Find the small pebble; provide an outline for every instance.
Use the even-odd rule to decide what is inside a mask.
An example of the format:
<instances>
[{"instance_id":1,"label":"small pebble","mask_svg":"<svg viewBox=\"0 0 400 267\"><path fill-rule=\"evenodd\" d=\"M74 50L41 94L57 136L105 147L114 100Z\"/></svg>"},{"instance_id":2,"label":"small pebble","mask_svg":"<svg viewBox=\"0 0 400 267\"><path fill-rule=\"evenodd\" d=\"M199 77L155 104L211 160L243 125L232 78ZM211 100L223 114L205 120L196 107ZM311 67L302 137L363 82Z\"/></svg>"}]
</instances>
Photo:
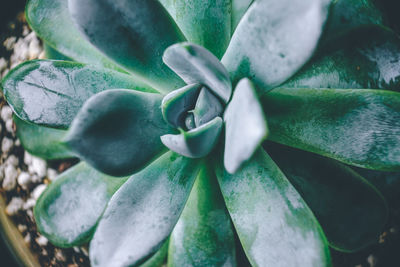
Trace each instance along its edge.
<instances>
[{"instance_id":1,"label":"small pebble","mask_svg":"<svg viewBox=\"0 0 400 267\"><path fill-rule=\"evenodd\" d=\"M33 198L33 199L37 200L46 188L47 186L45 184L41 184L39 185L32 191L31 195Z\"/></svg>"},{"instance_id":2,"label":"small pebble","mask_svg":"<svg viewBox=\"0 0 400 267\"><path fill-rule=\"evenodd\" d=\"M41 52L40 44L39 40L35 37L29 44L29 58L30 60L38 58L38 57Z\"/></svg>"},{"instance_id":3,"label":"small pebble","mask_svg":"<svg viewBox=\"0 0 400 267\"><path fill-rule=\"evenodd\" d=\"M82 246L83 247L80 247L81 250L84 255L88 257L89 255L88 249L87 248Z\"/></svg>"},{"instance_id":4,"label":"small pebble","mask_svg":"<svg viewBox=\"0 0 400 267\"><path fill-rule=\"evenodd\" d=\"M9 138L5 137L4 137L1 143L1 149L4 154L8 154L12 148L13 146L13 140Z\"/></svg>"},{"instance_id":5,"label":"small pebble","mask_svg":"<svg viewBox=\"0 0 400 267\"><path fill-rule=\"evenodd\" d=\"M12 119L12 114L13 114L12 110L9 106L5 105L4 105L1 110L1 111L0 115L2 120L5 121Z\"/></svg>"},{"instance_id":6,"label":"small pebble","mask_svg":"<svg viewBox=\"0 0 400 267\"><path fill-rule=\"evenodd\" d=\"M59 249L55 249L55 257L58 261L65 262L66 260L66 258L63 252L61 252L63 251Z\"/></svg>"},{"instance_id":7,"label":"small pebble","mask_svg":"<svg viewBox=\"0 0 400 267\"><path fill-rule=\"evenodd\" d=\"M37 244L41 246L46 246L48 243L48 239L45 237L41 235L35 239Z\"/></svg>"},{"instance_id":8,"label":"small pebble","mask_svg":"<svg viewBox=\"0 0 400 267\"><path fill-rule=\"evenodd\" d=\"M36 203L36 200L32 198L29 198L23 205L23 209L26 210L27 210L34 207Z\"/></svg>"},{"instance_id":9,"label":"small pebble","mask_svg":"<svg viewBox=\"0 0 400 267\"><path fill-rule=\"evenodd\" d=\"M28 186L31 182L31 175L30 177L29 173L25 172L21 172L18 176L17 181L20 186L24 189L28 189Z\"/></svg>"},{"instance_id":10,"label":"small pebble","mask_svg":"<svg viewBox=\"0 0 400 267\"><path fill-rule=\"evenodd\" d=\"M4 71L7 67L7 62L3 57L1 58L0 59L0 73Z\"/></svg>"},{"instance_id":11,"label":"small pebble","mask_svg":"<svg viewBox=\"0 0 400 267\"><path fill-rule=\"evenodd\" d=\"M14 123L12 119L10 119L5 122L5 127L7 131L8 132L12 134L14 134L14 128L13 130Z\"/></svg>"},{"instance_id":12,"label":"small pebble","mask_svg":"<svg viewBox=\"0 0 400 267\"><path fill-rule=\"evenodd\" d=\"M50 181L54 181L56 179L58 175L57 171L51 168L50 167L47 171L47 176Z\"/></svg>"},{"instance_id":13,"label":"small pebble","mask_svg":"<svg viewBox=\"0 0 400 267\"><path fill-rule=\"evenodd\" d=\"M4 173L5 165L0 165L0 182L3 181L4 177Z\"/></svg>"},{"instance_id":14,"label":"small pebble","mask_svg":"<svg viewBox=\"0 0 400 267\"><path fill-rule=\"evenodd\" d=\"M10 155L5 162L5 165L11 165L15 167L18 167L19 163L19 159L14 155Z\"/></svg>"},{"instance_id":15,"label":"small pebble","mask_svg":"<svg viewBox=\"0 0 400 267\"><path fill-rule=\"evenodd\" d=\"M33 211L31 209L27 209L29 210L26 210L26 213L33 222L34 220Z\"/></svg>"},{"instance_id":16,"label":"small pebble","mask_svg":"<svg viewBox=\"0 0 400 267\"><path fill-rule=\"evenodd\" d=\"M20 146L21 144L21 143L20 139L17 138L14 143L15 146Z\"/></svg>"},{"instance_id":17,"label":"small pebble","mask_svg":"<svg viewBox=\"0 0 400 267\"><path fill-rule=\"evenodd\" d=\"M74 246L73 249L76 253L80 253L80 251L78 247Z\"/></svg>"},{"instance_id":18,"label":"small pebble","mask_svg":"<svg viewBox=\"0 0 400 267\"><path fill-rule=\"evenodd\" d=\"M22 199L17 197L13 197L10 202L7 206L5 212L6 210L7 215L12 216L17 214L19 210L21 210L23 206L24 203Z\"/></svg>"},{"instance_id":19,"label":"small pebble","mask_svg":"<svg viewBox=\"0 0 400 267\"><path fill-rule=\"evenodd\" d=\"M34 157L30 154L28 153L30 152L24 151L24 163L29 166L30 164L31 166L32 161L32 157Z\"/></svg>"},{"instance_id":20,"label":"small pebble","mask_svg":"<svg viewBox=\"0 0 400 267\"><path fill-rule=\"evenodd\" d=\"M27 226L26 225L18 224L17 229L18 227L18 230L22 233L26 231L27 230Z\"/></svg>"},{"instance_id":21,"label":"small pebble","mask_svg":"<svg viewBox=\"0 0 400 267\"><path fill-rule=\"evenodd\" d=\"M17 39L15 36L14 36L7 38L3 43L4 47L9 51L11 51L13 49Z\"/></svg>"},{"instance_id":22,"label":"small pebble","mask_svg":"<svg viewBox=\"0 0 400 267\"><path fill-rule=\"evenodd\" d=\"M367 261L370 267L375 267L377 264L377 260L375 256L371 254L371 255L368 256Z\"/></svg>"},{"instance_id":23,"label":"small pebble","mask_svg":"<svg viewBox=\"0 0 400 267\"><path fill-rule=\"evenodd\" d=\"M28 168L30 173L35 174L36 174L40 177L38 178L42 178L46 176L47 168L47 164L45 160L35 157L32 156L32 161Z\"/></svg>"},{"instance_id":24,"label":"small pebble","mask_svg":"<svg viewBox=\"0 0 400 267\"><path fill-rule=\"evenodd\" d=\"M25 243L28 244L31 242L31 236L28 232L27 234L24 238Z\"/></svg>"},{"instance_id":25,"label":"small pebble","mask_svg":"<svg viewBox=\"0 0 400 267\"><path fill-rule=\"evenodd\" d=\"M41 183L43 179L44 178L41 178L37 175L36 174L32 174L31 177L32 184L33 183Z\"/></svg>"},{"instance_id":26,"label":"small pebble","mask_svg":"<svg viewBox=\"0 0 400 267\"><path fill-rule=\"evenodd\" d=\"M11 165L6 165L4 172L4 179L2 184L3 188L7 191L10 191L15 188L15 187L17 183L17 179L18 173L15 167Z\"/></svg>"}]
</instances>

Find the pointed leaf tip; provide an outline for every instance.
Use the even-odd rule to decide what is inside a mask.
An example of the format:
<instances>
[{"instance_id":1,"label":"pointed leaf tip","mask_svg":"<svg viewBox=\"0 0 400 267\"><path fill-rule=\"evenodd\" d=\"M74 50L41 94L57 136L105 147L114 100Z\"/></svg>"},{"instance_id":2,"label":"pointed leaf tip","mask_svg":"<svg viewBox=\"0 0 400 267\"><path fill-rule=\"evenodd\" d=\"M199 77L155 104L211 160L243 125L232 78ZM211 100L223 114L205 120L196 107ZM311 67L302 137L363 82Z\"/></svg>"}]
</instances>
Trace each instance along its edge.
<instances>
[{"instance_id":1,"label":"pointed leaf tip","mask_svg":"<svg viewBox=\"0 0 400 267\"><path fill-rule=\"evenodd\" d=\"M233 97L226 110L224 116L224 120L226 125L225 140L224 164L227 171L232 174L238 169L243 162L249 159L268 133L268 129L265 117L262 108L256 95L254 87L251 81L244 77L238 84L235 90Z\"/></svg>"}]
</instances>

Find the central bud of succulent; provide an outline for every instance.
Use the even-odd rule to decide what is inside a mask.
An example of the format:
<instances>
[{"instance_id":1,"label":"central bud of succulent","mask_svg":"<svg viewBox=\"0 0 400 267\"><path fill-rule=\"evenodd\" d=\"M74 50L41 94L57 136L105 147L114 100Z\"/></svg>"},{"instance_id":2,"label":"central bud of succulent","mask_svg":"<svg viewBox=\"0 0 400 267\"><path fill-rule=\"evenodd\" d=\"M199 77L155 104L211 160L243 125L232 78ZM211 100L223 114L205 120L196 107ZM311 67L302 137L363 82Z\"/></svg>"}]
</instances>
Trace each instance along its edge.
<instances>
[{"instance_id":1,"label":"central bud of succulent","mask_svg":"<svg viewBox=\"0 0 400 267\"><path fill-rule=\"evenodd\" d=\"M175 128L179 130L180 134L175 135L169 134L161 137L162 142L170 149L184 156L194 158L204 157L210 152L217 142L223 127L222 113L231 96L232 87L228 72L220 62L211 52L200 46L189 43L181 43L170 47L164 52L163 61L189 85L187 85L168 94L164 98L162 102L162 111L165 121Z\"/></svg>"},{"instance_id":2,"label":"central bud of succulent","mask_svg":"<svg viewBox=\"0 0 400 267\"><path fill-rule=\"evenodd\" d=\"M247 77L239 81L232 96L232 85L229 74L223 65L211 52L200 46L189 43L178 43L166 49L163 56L164 63L185 81L187 85L171 92L164 97L162 103L162 113L166 122L175 129L179 130L180 134L169 134L161 136L161 142L171 150L187 157L194 158L203 157L210 153L218 141L224 127L225 129L225 140L224 163L226 169L231 173L235 172L243 162L250 158L267 134L268 130L262 109L260 105L252 82Z\"/></svg>"}]
</instances>

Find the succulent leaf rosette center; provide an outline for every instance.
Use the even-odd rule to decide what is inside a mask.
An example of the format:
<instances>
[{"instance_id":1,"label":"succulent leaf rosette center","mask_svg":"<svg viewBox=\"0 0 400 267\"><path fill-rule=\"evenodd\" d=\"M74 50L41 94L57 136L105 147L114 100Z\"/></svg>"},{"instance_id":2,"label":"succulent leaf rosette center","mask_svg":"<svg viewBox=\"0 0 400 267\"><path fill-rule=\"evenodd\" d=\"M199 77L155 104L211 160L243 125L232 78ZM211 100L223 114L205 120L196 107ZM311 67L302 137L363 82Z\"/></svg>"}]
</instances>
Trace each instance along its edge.
<instances>
[{"instance_id":1,"label":"succulent leaf rosette center","mask_svg":"<svg viewBox=\"0 0 400 267\"><path fill-rule=\"evenodd\" d=\"M246 78L240 80L231 101L232 85L228 72L218 59L209 51L202 47L191 43L186 42L173 45L167 48L163 56L163 62L185 81L187 85L168 94L162 100L162 113L165 121L180 131L180 135L168 134L161 137L163 144L173 151L190 158L198 158L203 157L210 153L217 143L225 125L226 136L224 161L226 169L232 173L236 171L244 161L250 157L267 134L267 125L251 81Z\"/></svg>"}]
</instances>

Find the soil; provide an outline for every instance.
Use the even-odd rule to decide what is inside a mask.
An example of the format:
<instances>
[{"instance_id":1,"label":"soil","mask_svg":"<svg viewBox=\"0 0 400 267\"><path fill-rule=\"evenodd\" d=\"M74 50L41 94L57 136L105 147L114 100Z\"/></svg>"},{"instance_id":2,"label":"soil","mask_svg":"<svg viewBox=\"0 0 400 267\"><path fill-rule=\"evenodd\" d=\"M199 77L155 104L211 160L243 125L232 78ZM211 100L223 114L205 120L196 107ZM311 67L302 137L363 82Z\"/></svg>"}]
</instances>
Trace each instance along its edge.
<instances>
[{"instance_id":1,"label":"soil","mask_svg":"<svg viewBox=\"0 0 400 267\"><path fill-rule=\"evenodd\" d=\"M7 212L17 226L24 238L26 243L37 256L41 266L89 266L87 246L65 249L57 248L50 244L45 237L41 236L37 231L32 212L34 202L42 190L55 178L56 174L63 171L73 165L77 161L65 161L43 162L38 159L33 159L37 164L45 166L45 175L39 175L37 169L32 162L32 156L24 151L15 134L15 124L8 122L8 109L2 95L0 101L0 108L2 120L0 120L0 141L2 152L0 159L0 182L2 182L0 193L5 199L8 206ZM349 254L331 250L334 266L341 267L377 267L400 266L399 252L400 248L400 206L390 206L390 216L386 227L376 244L357 253ZM41 43L28 27L21 11L17 16L4 26L3 24L0 28L0 78L4 76L10 68L24 60L43 57ZM35 50L35 46L30 47L30 42L38 42L39 51L30 51L22 58L15 57L15 52L19 49L15 45L19 39L26 43L27 48ZM4 168L7 164L13 166L17 176L14 180L15 185L5 183L6 176ZM391 195L390 203L400 203L400 194ZM24 183L19 178L22 173L27 173L30 177L28 183ZM3 142L5 138L13 142L10 149ZM6 66L2 68L2 58L5 58Z\"/></svg>"}]
</instances>

